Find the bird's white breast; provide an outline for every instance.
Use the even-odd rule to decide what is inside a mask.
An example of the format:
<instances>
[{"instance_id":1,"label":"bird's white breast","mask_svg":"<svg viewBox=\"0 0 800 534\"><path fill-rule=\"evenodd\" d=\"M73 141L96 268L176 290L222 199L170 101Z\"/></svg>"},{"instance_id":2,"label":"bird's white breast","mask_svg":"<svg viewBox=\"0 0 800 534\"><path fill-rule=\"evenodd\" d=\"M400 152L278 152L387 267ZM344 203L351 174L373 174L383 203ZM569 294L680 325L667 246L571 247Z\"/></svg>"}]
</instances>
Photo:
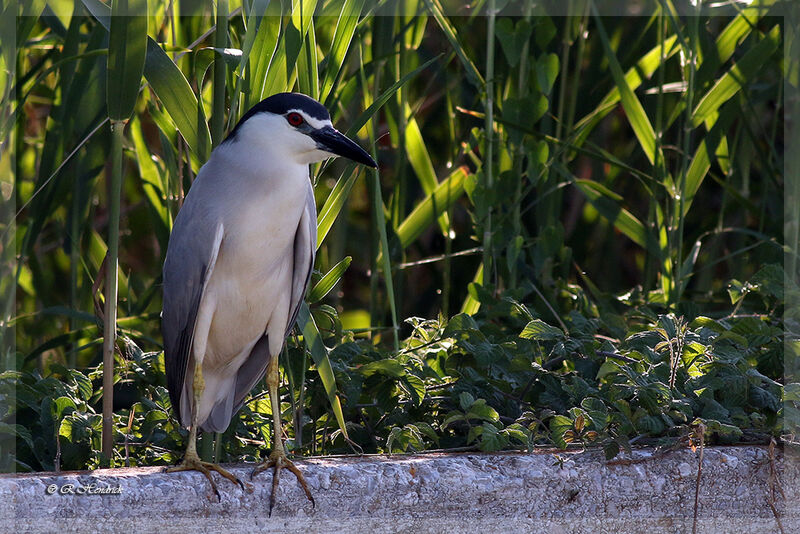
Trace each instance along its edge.
<instances>
[{"instance_id":1,"label":"bird's white breast","mask_svg":"<svg viewBox=\"0 0 800 534\"><path fill-rule=\"evenodd\" d=\"M253 344L268 330L279 348L289 319L294 256L294 240L310 186L307 166L281 161L265 161L264 154L241 161L223 161L210 168L225 167L226 175L220 194L236 197L222 204L231 208L221 213L224 229L224 234L216 264L205 290L203 299L213 300L215 308L209 332L208 343L203 367L229 367L233 373L246 357Z\"/></svg>"}]
</instances>

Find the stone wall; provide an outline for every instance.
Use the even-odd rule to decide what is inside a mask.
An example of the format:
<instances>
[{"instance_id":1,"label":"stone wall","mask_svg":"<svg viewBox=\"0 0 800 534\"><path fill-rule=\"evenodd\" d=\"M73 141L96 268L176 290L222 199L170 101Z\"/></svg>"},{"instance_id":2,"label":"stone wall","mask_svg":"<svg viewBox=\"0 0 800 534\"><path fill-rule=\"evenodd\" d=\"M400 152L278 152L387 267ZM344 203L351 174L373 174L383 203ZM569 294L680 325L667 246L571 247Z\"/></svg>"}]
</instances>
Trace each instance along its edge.
<instances>
[{"instance_id":1,"label":"stone wall","mask_svg":"<svg viewBox=\"0 0 800 534\"><path fill-rule=\"evenodd\" d=\"M369 533L410 532L415 534L460 532L637 533L692 533L699 451L682 450L656 456L648 449L634 450L635 463L608 465L599 452L476 453L379 456L312 459L297 462L315 496L316 508L306 500L293 475L284 469L272 517L267 516L272 474L265 471L253 481L251 493L218 477L221 499L218 503L204 477L196 472L164 473L162 468L107 469L92 472L46 473L0 476L1 532L240 532ZM714 447L705 449L698 503L697 533L780 532L800 532L800 458L776 450L774 463L769 460L767 447ZM247 481L253 466L230 466L232 472ZM771 464L782 483L783 497L775 484ZM89 487L116 493L88 495Z\"/></svg>"}]
</instances>

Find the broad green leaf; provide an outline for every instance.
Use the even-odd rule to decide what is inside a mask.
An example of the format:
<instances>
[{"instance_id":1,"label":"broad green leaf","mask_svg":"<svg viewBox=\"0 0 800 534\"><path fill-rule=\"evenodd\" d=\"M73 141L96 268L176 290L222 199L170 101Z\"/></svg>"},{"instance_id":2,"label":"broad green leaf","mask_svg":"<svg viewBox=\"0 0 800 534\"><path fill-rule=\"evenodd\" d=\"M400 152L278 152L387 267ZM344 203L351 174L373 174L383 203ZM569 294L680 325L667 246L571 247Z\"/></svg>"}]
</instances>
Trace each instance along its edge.
<instances>
[{"instance_id":1,"label":"broad green leaf","mask_svg":"<svg viewBox=\"0 0 800 534\"><path fill-rule=\"evenodd\" d=\"M75 382L79 397L85 401L89 401L93 393L93 386L91 380L85 375L79 371L74 369L69 370L71 377Z\"/></svg>"},{"instance_id":2,"label":"broad green leaf","mask_svg":"<svg viewBox=\"0 0 800 534\"><path fill-rule=\"evenodd\" d=\"M535 70L538 84L542 92L546 95L550 93L559 73L559 59L556 54L552 53L541 56L536 62Z\"/></svg>"},{"instance_id":3,"label":"broad green leaf","mask_svg":"<svg viewBox=\"0 0 800 534\"><path fill-rule=\"evenodd\" d=\"M112 15L110 24L107 78L107 105L109 118L113 121L121 121L128 120L132 113L140 87L145 61L147 41L147 0L115 0L112 4Z\"/></svg>"},{"instance_id":4,"label":"broad green leaf","mask_svg":"<svg viewBox=\"0 0 800 534\"><path fill-rule=\"evenodd\" d=\"M519 335L519 337L526 339L532 339L542 341L550 341L564 338L564 333L561 329L550 325L539 319L534 319L528 323Z\"/></svg>"},{"instance_id":5,"label":"broad green leaf","mask_svg":"<svg viewBox=\"0 0 800 534\"><path fill-rule=\"evenodd\" d=\"M426 393L425 384L422 379L417 376L410 373L406 373L401 382L407 389L415 406L420 406L425 397Z\"/></svg>"},{"instance_id":6,"label":"broad green leaf","mask_svg":"<svg viewBox=\"0 0 800 534\"><path fill-rule=\"evenodd\" d=\"M460 167L438 185L434 192L426 197L408 216L398 227L397 235L404 249L421 235L434 221L438 217L449 209L464 192L464 183L467 176L467 167Z\"/></svg>"},{"instance_id":7,"label":"broad green leaf","mask_svg":"<svg viewBox=\"0 0 800 534\"><path fill-rule=\"evenodd\" d=\"M547 112L549 105L547 98L541 91L518 98L508 98L503 102L501 119L508 124L524 125L530 128ZM518 146L522 143L522 134L526 129L509 126L509 137L512 143Z\"/></svg>"},{"instance_id":8,"label":"broad green leaf","mask_svg":"<svg viewBox=\"0 0 800 534\"><path fill-rule=\"evenodd\" d=\"M328 294L339 281L351 263L352 257L348 256L339 262L327 273L322 277L308 294L307 301L313 303L320 301Z\"/></svg>"},{"instance_id":9,"label":"broad green leaf","mask_svg":"<svg viewBox=\"0 0 800 534\"><path fill-rule=\"evenodd\" d=\"M522 19L517 19L516 23L510 18L502 18L496 21L495 34L500 42L503 52L510 66L515 67L519 62L523 47L529 40L533 29L529 21Z\"/></svg>"},{"instance_id":10,"label":"broad green leaf","mask_svg":"<svg viewBox=\"0 0 800 534\"><path fill-rule=\"evenodd\" d=\"M556 415L550 419L549 426L553 442L561 449L566 449L569 441L565 438L565 434L573 428L573 423L571 419L562 415Z\"/></svg>"},{"instance_id":11,"label":"broad green leaf","mask_svg":"<svg viewBox=\"0 0 800 534\"><path fill-rule=\"evenodd\" d=\"M616 374L620 372L620 368L618 363L612 359L608 359L599 367L596 377L599 381L606 376L612 374Z\"/></svg>"},{"instance_id":12,"label":"broad green leaf","mask_svg":"<svg viewBox=\"0 0 800 534\"><path fill-rule=\"evenodd\" d=\"M367 377L377 374L381 374L391 377L398 378L404 376L406 373L405 369L401 363L393 359L382 359L358 366L357 371L364 376Z\"/></svg>"},{"instance_id":13,"label":"broad green leaf","mask_svg":"<svg viewBox=\"0 0 800 534\"><path fill-rule=\"evenodd\" d=\"M63 416L68 415L77 409L77 406L72 398L65 396L61 396L53 401L50 406L51 411L51 415L54 420L58 420Z\"/></svg>"},{"instance_id":14,"label":"broad green leaf","mask_svg":"<svg viewBox=\"0 0 800 534\"><path fill-rule=\"evenodd\" d=\"M499 421L499 415L497 411L486 403L485 399L478 399L468 408L467 417L471 419L479 419L487 421Z\"/></svg>"},{"instance_id":15,"label":"broad green leaf","mask_svg":"<svg viewBox=\"0 0 800 534\"><path fill-rule=\"evenodd\" d=\"M341 431L347 439L348 434L339 397L334 374L328 354L328 349L324 344L316 323L311 315L307 304L303 300L298 311L297 323L303 334L304 342L312 356L329 400L331 407Z\"/></svg>"},{"instance_id":16,"label":"broad green leaf","mask_svg":"<svg viewBox=\"0 0 800 534\"><path fill-rule=\"evenodd\" d=\"M720 321L704 316L698 316L689 324L690 328L694 329L703 328L707 328L717 333L724 333L727 329Z\"/></svg>"},{"instance_id":17,"label":"broad green leaf","mask_svg":"<svg viewBox=\"0 0 800 534\"><path fill-rule=\"evenodd\" d=\"M459 396L459 405L463 411L467 412L475 401L473 395L468 392L461 392Z\"/></svg>"}]
</instances>

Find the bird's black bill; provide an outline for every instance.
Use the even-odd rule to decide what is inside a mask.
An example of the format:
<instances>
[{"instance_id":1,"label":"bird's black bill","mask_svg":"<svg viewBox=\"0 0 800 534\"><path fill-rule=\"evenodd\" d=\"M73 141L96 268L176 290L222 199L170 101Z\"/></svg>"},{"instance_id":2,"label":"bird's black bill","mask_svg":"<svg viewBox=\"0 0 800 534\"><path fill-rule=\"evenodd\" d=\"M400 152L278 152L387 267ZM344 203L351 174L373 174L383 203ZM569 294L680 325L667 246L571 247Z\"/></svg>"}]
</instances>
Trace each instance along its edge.
<instances>
[{"instance_id":1,"label":"bird's black bill","mask_svg":"<svg viewBox=\"0 0 800 534\"><path fill-rule=\"evenodd\" d=\"M345 136L332 127L329 126L318 130L310 132L310 136L316 141L318 148L327 152L350 159L356 162L375 168L378 166L370 155L356 143Z\"/></svg>"}]
</instances>

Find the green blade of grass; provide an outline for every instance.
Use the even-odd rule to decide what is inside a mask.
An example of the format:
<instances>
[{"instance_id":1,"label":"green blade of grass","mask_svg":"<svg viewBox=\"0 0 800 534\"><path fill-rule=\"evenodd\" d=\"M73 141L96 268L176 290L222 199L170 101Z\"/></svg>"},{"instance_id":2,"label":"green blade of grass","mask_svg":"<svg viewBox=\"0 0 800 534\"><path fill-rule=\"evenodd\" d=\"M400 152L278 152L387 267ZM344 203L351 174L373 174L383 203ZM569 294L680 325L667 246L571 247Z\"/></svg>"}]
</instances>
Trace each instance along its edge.
<instances>
[{"instance_id":1,"label":"green blade of grass","mask_svg":"<svg viewBox=\"0 0 800 534\"><path fill-rule=\"evenodd\" d=\"M166 246L172 223L171 217L168 207L167 192L162 175L152 158L151 152L147 144L140 119L136 115L131 122L131 136L133 140L136 158L142 183L142 187L149 206L156 222L156 234L162 247Z\"/></svg>"},{"instance_id":2,"label":"green blade of grass","mask_svg":"<svg viewBox=\"0 0 800 534\"><path fill-rule=\"evenodd\" d=\"M654 248L654 244L646 229L645 225L632 214L621 206L619 202L620 198L597 182L582 179L573 181L578 188L601 215L614 225L617 229L638 245L654 253L658 253L658 249ZM560 172L559 165L554 165L553 168Z\"/></svg>"},{"instance_id":3,"label":"green blade of grass","mask_svg":"<svg viewBox=\"0 0 800 534\"><path fill-rule=\"evenodd\" d=\"M91 230L88 239L88 250L86 254L88 261L94 272L98 271L107 253L108 248L102 236L95 230ZM125 294L129 292L129 280L126 274L119 268L117 275L118 284L120 293Z\"/></svg>"},{"instance_id":4,"label":"green blade of grass","mask_svg":"<svg viewBox=\"0 0 800 534\"><path fill-rule=\"evenodd\" d=\"M311 303L315 303L323 299L333 288L339 281L349 266L352 260L352 256L347 256L333 267L321 278L309 293L306 300Z\"/></svg>"},{"instance_id":5,"label":"green blade of grass","mask_svg":"<svg viewBox=\"0 0 800 534\"><path fill-rule=\"evenodd\" d=\"M414 209L398 226L397 235L404 249L423 233L441 214L445 212L460 198L464 191L465 181L468 174L466 167L459 167L438 185L436 189L421 202Z\"/></svg>"},{"instance_id":6,"label":"green blade of grass","mask_svg":"<svg viewBox=\"0 0 800 534\"><path fill-rule=\"evenodd\" d=\"M338 216L352 188L359 171L354 164L348 164L342 176L348 176L347 179L339 179L319 212L318 223L318 233L317 248L320 247L334 222ZM366 123L389 99L401 87L407 83L438 58L433 58L396 82L384 92L363 112L351 123L345 135L354 136ZM320 172L326 168L324 164Z\"/></svg>"},{"instance_id":7,"label":"green blade of grass","mask_svg":"<svg viewBox=\"0 0 800 534\"><path fill-rule=\"evenodd\" d=\"M228 0L217 0L216 21L214 36L214 45L217 52L214 57L213 68L213 94L211 118L211 130L213 146L218 146L225 137L225 105L226 85L225 81L226 67L223 52L228 46L227 28L228 24ZM199 82L198 87L203 86Z\"/></svg>"},{"instance_id":8,"label":"green blade of grass","mask_svg":"<svg viewBox=\"0 0 800 534\"><path fill-rule=\"evenodd\" d=\"M779 25L775 25L761 41L747 51L726 73L721 76L710 90L701 98L692 114L692 126L699 126L712 114L716 112L720 107L743 88L767 62L768 58L777 50L781 42Z\"/></svg>"},{"instance_id":9,"label":"green blade of grass","mask_svg":"<svg viewBox=\"0 0 800 534\"><path fill-rule=\"evenodd\" d=\"M757 23L767 12L771 6L775 4L777 0L754 0L751 4L741 10L737 16L725 27L716 40L716 47L717 57L720 63L726 62L733 54L737 45L755 28ZM712 62L704 62L698 72L699 78L704 79L703 72L706 65L713 66Z\"/></svg>"},{"instance_id":10,"label":"green blade of grass","mask_svg":"<svg viewBox=\"0 0 800 534\"><path fill-rule=\"evenodd\" d=\"M326 66L319 100L327 105L331 92L343 66L348 51L364 4L364 0L345 0L340 13L329 52L326 56Z\"/></svg>"},{"instance_id":11,"label":"green blade of grass","mask_svg":"<svg viewBox=\"0 0 800 534\"><path fill-rule=\"evenodd\" d=\"M4 52L7 53L12 50L22 47L37 23L44 9L47 4L47 0L30 0L26 2L3 4L12 8L14 12L10 12L3 14L12 20L18 15L23 15L16 19L16 47L12 46L11 42L4 43ZM6 63L8 69L9 63Z\"/></svg>"},{"instance_id":12,"label":"green blade of grass","mask_svg":"<svg viewBox=\"0 0 800 534\"><path fill-rule=\"evenodd\" d=\"M318 328L305 301L303 301L298 312L297 323L303 334L304 342L314 361L339 427L346 439L348 435L334 374L330 361L327 348L324 344Z\"/></svg>"},{"instance_id":13,"label":"green blade of grass","mask_svg":"<svg viewBox=\"0 0 800 534\"><path fill-rule=\"evenodd\" d=\"M723 63L731 57L737 44L743 40L755 27L756 23L764 16L776 0L755 0L751 5L743 9L720 34L716 41L716 56L717 62L706 61L701 64L698 74L699 79L705 79L705 72L713 72L717 63ZM664 48L664 59L668 60L681 49L677 44L677 35L671 35L664 40L663 44L658 44L638 60L635 66L631 67L625 74L625 80L632 90L636 90L644 80L650 77L661 64L661 49ZM614 109L614 105L620 100L620 93L618 88L614 86L595 109L581 119L575 126L578 132L574 144L581 145L599 122Z\"/></svg>"},{"instance_id":14,"label":"green blade of grass","mask_svg":"<svg viewBox=\"0 0 800 534\"><path fill-rule=\"evenodd\" d=\"M198 101L188 82L178 67L152 38L148 37L144 73L146 79L164 106L169 116L186 141L192 151L197 155L203 155L211 143L210 131L205 121L198 118ZM110 9L98 0L82 0L85 6L107 31L110 27Z\"/></svg>"},{"instance_id":15,"label":"green blade of grass","mask_svg":"<svg viewBox=\"0 0 800 534\"><path fill-rule=\"evenodd\" d=\"M342 209L357 177L359 170L353 162L347 166L345 171L335 185L322 208L319 212L317 227L317 250L320 247Z\"/></svg>"},{"instance_id":16,"label":"green blade of grass","mask_svg":"<svg viewBox=\"0 0 800 534\"><path fill-rule=\"evenodd\" d=\"M261 92L262 98L289 89L295 74L295 66L314 13L317 4L317 0L295 0L293 4L292 15L285 28L274 57L268 69L265 82Z\"/></svg>"},{"instance_id":17,"label":"green blade of grass","mask_svg":"<svg viewBox=\"0 0 800 534\"><path fill-rule=\"evenodd\" d=\"M655 133L641 103L635 95L632 88L627 81L610 43L601 19L595 7L593 6L594 15L598 29L598 33L604 49L614 81L619 91L622 104L629 122L642 148L651 164L656 164L656 150ZM663 164L664 158L659 152L658 161Z\"/></svg>"},{"instance_id":18,"label":"green blade of grass","mask_svg":"<svg viewBox=\"0 0 800 534\"><path fill-rule=\"evenodd\" d=\"M319 79L317 53L316 34L315 26L312 19L306 37L297 62L297 69L298 85L300 92L308 95L317 100L320 100L319 93Z\"/></svg>"},{"instance_id":19,"label":"green blade of grass","mask_svg":"<svg viewBox=\"0 0 800 534\"><path fill-rule=\"evenodd\" d=\"M245 108L250 107L265 97L264 91L267 81L267 75L273 59L277 53L279 43L281 2L270 2L266 9L264 17L255 36L252 51L249 57L250 79L249 90L246 95Z\"/></svg>"},{"instance_id":20,"label":"green blade of grass","mask_svg":"<svg viewBox=\"0 0 800 534\"><path fill-rule=\"evenodd\" d=\"M479 311L480 307L480 301L473 295L473 291L469 291L467 296L464 301L461 308L460 313L465 313L469 315L473 315ZM484 278L483 275L484 271L482 262L478 268L471 284L470 285L474 284L483 285Z\"/></svg>"},{"instance_id":21,"label":"green blade of grass","mask_svg":"<svg viewBox=\"0 0 800 534\"><path fill-rule=\"evenodd\" d=\"M207 123L198 116L198 100L195 96L188 82L178 67L153 40L149 38L148 43L147 61L145 67L145 77L163 105L168 115L182 135L190 149L198 156L202 156L211 145L211 136Z\"/></svg>"},{"instance_id":22,"label":"green blade of grass","mask_svg":"<svg viewBox=\"0 0 800 534\"><path fill-rule=\"evenodd\" d=\"M437 0L425 0L426 5L433 15L437 23L454 49L466 72L467 78L474 86L480 90L484 88L485 84L484 80L479 71L470 58L461 44L455 29L444 14L442 7Z\"/></svg>"},{"instance_id":23,"label":"green blade of grass","mask_svg":"<svg viewBox=\"0 0 800 534\"><path fill-rule=\"evenodd\" d=\"M147 39L147 0L115 0L112 5L112 15L110 24L107 86L107 98L108 116L112 121L127 120L132 114L140 86L145 63Z\"/></svg>"},{"instance_id":24,"label":"green blade of grass","mask_svg":"<svg viewBox=\"0 0 800 534\"><path fill-rule=\"evenodd\" d=\"M638 62L625 73L625 81L627 86L635 90L642 84L643 80L650 77L661 64L661 51L663 46L666 60L679 51L679 47L675 46L677 37L673 35L664 40L663 44L657 45L646 53ZM603 99L595 109L575 124L579 133L575 142L576 145L581 145L593 129L615 106L620 100L620 90L616 85Z\"/></svg>"},{"instance_id":25,"label":"green blade of grass","mask_svg":"<svg viewBox=\"0 0 800 534\"><path fill-rule=\"evenodd\" d=\"M411 114L410 106L406 105L405 113L409 117L407 121L404 140L406 153L408 159L413 169L419 180L424 192L429 195L433 193L438 185L438 183L432 161L423 138L417 121ZM450 227L449 218L446 211L438 217L438 222L442 231L443 235L447 235Z\"/></svg>"},{"instance_id":26,"label":"green blade of grass","mask_svg":"<svg viewBox=\"0 0 800 534\"><path fill-rule=\"evenodd\" d=\"M230 97L231 108L228 118L226 130L230 130L232 128L234 121L238 119L239 102L239 98L241 94L245 70L249 62L250 54L254 47L255 41L263 18L271 0L255 0L251 5L247 18L247 23L244 37L242 41L241 48L242 53L239 62L236 83Z\"/></svg>"},{"instance_id":27,"label":"green blade of grass","mask_svg":"<svg viewBox=\"0 0 800 534\"><path fill-rule=\"evenodd\" d=\"M707 119L708 132L700 142L693 156L686 172L685 191L685 199L683 207L683 214L688 213L694 198L702 182L705 178L711 166L712 159L725 139L724 134L740 113L738 106L725 106L712 122L710 115Z\"/></svg>"},{"instance_id":28,"label":"green blade of grass","mask_svg":"<svg viewBox=\"0 0 800 534\"><path fill-rule=\"evenodd\" d=\"M346 132L347 136L352 136L361 130L361 129L396 92L439 58L441 56L436 56L405 75L387 89L365 110L350 124Z\"/></svg>"}]
</instances>

